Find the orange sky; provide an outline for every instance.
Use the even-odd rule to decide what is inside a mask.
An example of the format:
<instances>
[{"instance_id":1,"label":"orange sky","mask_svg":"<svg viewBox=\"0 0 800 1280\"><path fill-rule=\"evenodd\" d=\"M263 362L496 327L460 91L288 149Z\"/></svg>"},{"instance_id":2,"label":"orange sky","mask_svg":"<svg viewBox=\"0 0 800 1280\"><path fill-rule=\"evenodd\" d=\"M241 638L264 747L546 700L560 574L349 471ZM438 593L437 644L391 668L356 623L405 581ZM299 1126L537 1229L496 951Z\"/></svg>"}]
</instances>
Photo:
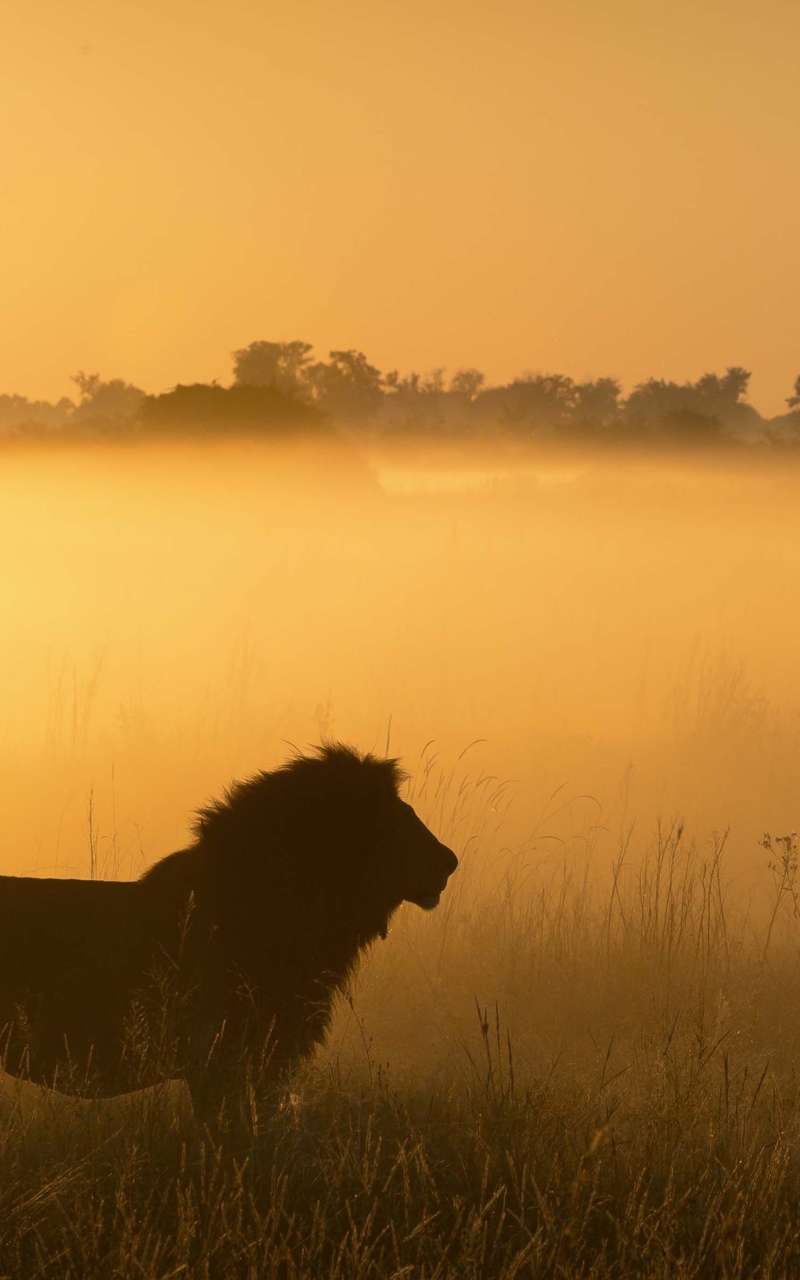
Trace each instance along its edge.
<instances>
[{"instance_id":1,"label":"orange sky","mask_svg":"<svg viewBox=\"0 0 800 1280\"><path fill-rule=\"evenodd\" d=\"M259 0L32 0L3 10L2 134L0 390L52 397L70 391L69 374L80 368L123 377L154 391L181 381L230 376L229 351L252 340L304 338L324 356L330 347L360 347L384 370L477 364L498 381L524 369L621 377L626 385L650 374L683 379L736 362L753 369L752 399L764 413L779 412L800 369L800 165L800 7L795 0L549 0L401 0Z\"/></svg>"}]
</instances>

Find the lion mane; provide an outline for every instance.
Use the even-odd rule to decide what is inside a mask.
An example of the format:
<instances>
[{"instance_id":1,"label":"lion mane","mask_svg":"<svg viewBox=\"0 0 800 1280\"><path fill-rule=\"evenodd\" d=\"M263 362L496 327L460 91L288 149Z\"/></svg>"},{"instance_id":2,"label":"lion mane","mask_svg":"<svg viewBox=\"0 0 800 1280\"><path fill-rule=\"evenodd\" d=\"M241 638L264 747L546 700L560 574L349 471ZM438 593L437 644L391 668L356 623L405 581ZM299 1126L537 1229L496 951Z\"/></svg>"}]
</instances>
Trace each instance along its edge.
<instances>
[{"instance_id":1,"label":"lion mane","mask_svg":"<svg viewBox=\"0 0 800 1280\"><path fill-rule=\"evenodd\" d=\"M436 903L458 861L397 794L405 776L396 760L381 759L334 742L294 756L282 767L233 784L223 798L198 811L193 844L160 860L132 883L0 876L0 1066L52 1087L110 1095L176 1076L187 1080L197 1112L211 1117L231 1096L244 1062L270 1079L320 1044L329 1026L334 999L367 946L386 933L391 917L404 899L430 910Z\"/></svg>"}]
</instances>

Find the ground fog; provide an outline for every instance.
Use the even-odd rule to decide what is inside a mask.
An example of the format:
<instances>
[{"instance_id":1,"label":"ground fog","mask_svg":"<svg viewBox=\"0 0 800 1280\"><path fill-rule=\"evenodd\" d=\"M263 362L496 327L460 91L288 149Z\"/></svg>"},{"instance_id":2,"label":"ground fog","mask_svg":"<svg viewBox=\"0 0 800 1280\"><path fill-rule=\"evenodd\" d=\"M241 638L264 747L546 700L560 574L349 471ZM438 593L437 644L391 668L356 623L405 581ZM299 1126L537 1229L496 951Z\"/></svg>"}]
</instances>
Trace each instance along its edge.
<instances>
[{"instance_id":1,"label":"ground fog","mask_svg":"<svg viewBox=\"0 0 800 1280\"><path fill-rule=\"evenodd\" d=\"M755 840L766 829L790 828L795 819L800 675L795 656L800 517L793 499L795 471L765 462L763 468L663 459L653 463L554 459L504 474L500 469L455 473L455 490L431 492L431 470L393 456L371 470L336 454L298 458L245 446L219 450L92 451L3 457L0 473L0 746L4 784L0 791L0 867L5 871L89 874L89 797L95 857L104 873L131 874L185 840L190 811L234 776L279 762L290 748L331 736L401 755L414 773L424 752L469 785L488 774L508 783L500 845L596 830L595 840L614 847L622 828L681 816L698 836L730 827L731 858L744 878L763 861Z\"/></svg>"},{"instance_id":2,"label":"ground fog","mask_svg":"<svg viewBox=\"0 0 800 1280\"><path fill-rule=\"evenodd\" d=\"M436 913L404 906L340 1004L329 1044L296 1076L279 1111L255 1117L247 1159L192 1162L178 1138L187 1117L171 1091L166 1115L67 1103L7 1085L1 1140L9 1173L0 1193L17 1213L0 1232L0 1274L249 1275L787 1275L799 1266L797 1000L800 932L797 849L800 677L795 659L800 526L793 464L554 455L503 467L485 455L455 467L415 456L297 455L242 446L12 455L0 466L1 742L0 872L131 876L187 840L190 812L229 781L328 736L401 756L411 774L407 798L463 861Z\"/></svg>"}]
</instances>

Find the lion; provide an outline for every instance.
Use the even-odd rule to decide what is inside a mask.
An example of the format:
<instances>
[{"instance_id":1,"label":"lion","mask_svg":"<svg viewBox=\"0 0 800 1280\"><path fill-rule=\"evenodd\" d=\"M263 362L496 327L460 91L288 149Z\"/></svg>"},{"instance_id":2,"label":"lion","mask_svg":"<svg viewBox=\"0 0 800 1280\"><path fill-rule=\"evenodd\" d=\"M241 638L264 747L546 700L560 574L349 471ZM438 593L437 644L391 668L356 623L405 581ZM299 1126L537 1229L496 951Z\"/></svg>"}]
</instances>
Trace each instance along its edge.
<instances>
[{"instance_id":1,"label":"lion","mask_svg":"<svg viewBox=\"0 0 800 1280\"><path fill-rule=\"evenodd\" d=\"M387 933L391 918L404 900L431 911L459 862L397 794L405 777L397 760L377 758L335 742L295 756L279 768L231 785L224 797L198 812L192 844L159 860L137 880L128 882L0 876L0 1063L8 1073L65 1091L110 1096L176 1077L187 1081L196 1115L209 1119L232 1107L243 1068L271 1082L324 1041L336 996L354 970L361 952Z\"/></svg>"}]
</instances>

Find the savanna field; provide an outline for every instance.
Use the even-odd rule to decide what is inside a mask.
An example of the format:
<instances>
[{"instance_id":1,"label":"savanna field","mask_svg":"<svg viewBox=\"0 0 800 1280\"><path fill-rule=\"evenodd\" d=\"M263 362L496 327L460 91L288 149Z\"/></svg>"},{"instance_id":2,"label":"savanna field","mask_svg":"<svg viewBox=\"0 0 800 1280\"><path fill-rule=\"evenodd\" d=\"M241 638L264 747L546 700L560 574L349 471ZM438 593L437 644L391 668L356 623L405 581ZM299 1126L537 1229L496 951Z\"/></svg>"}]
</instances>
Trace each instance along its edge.
<instances>
[{"instance_id":1,"label":"savanna field","mask_svg":"<svg viewBox=\"0 0 800 1280\"><path fill-rule=\"evenodd\" d=\"M400 757L411 776L404 795L462 862L437 911L425 914L406 903L340 1003L330 1041L229 1146L200 1141L180 1084L104 1103L64 1098L6 1078L0 1102L0 1277L627 1277L790 1277L800 1274L800 891L795 830L800 814L800 670L797 659L800 540L796 462L774 453L641 457L563 453L508 461L490 452L459 462L329 448L302 454L246 445L5 452L0 459L0 874L130 878L187 840L193 811L228 784L325 738Z\"/></svg>"}]
</instances>

